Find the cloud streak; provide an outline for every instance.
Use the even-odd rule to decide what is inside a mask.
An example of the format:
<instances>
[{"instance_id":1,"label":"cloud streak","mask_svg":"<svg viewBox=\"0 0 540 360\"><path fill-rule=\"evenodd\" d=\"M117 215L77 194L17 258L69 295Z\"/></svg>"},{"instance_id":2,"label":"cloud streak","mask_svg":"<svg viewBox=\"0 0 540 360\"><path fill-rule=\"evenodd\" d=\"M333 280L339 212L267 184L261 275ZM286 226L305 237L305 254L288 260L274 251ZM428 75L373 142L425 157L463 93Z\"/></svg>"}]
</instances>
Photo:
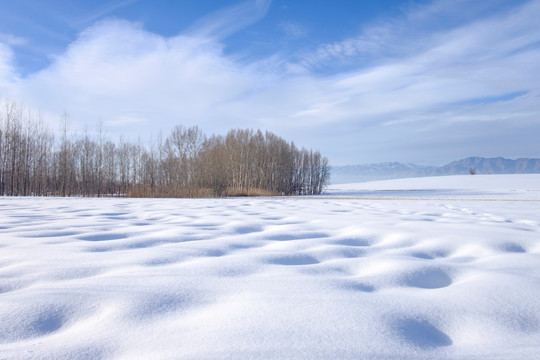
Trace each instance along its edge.
<instances>
[{"instance_id":1,"label":"cloud streak","mask_svg":"<svg viewBox=\"0 0 540 360\"><path fill-rule=\"evenodd\" d=\"M0 43L3 43L9 46L15 47L18 46L22 46L26 45L28 41L25 38L8 34L4 34L0 33Z\"/></svg>"},{"instance_id":2,"label":"cloud streak","mask_svg":"<svg viewBox=\"0 0 540 360\"><path fill-rule=\"evenodd\" d=\"M16 76L14 71L13 60L14 57L13 52L9 46L5 45L0 42L0 98L4 94L9 94L13 87L13 85L16 81Z\"/></svg>"},{"instance_id":3,"label":"cloud streak","mask_svg":"<svg viewBox=\"0 0 540 360\"><path fill-rule=\"evenodd\" d=\"M271 3L271 0L251 0L229 7L206 16L198 21L185 32L187 36L198 38L209 38L217 40L221 40L246 27L255 23L263 18L266 14Z\"/></svg>"},{"instance_id":4,"label":"cloud streak","mask_svg":"<svg viewBox=\"0 0 540 360\"><path fill-rule=\"evenodd\" d=\"M91 23L106 16L111 14L115 11L122 8L130 5L136 2L138 0L114 0L116 1L111 1L101 6L89 14L84 17L80 18L75 21L71 21L70 19L64 19L65 22L69 24L73 27L78 28L82 26L86 26Z\"/></svg>"}]
</instances>

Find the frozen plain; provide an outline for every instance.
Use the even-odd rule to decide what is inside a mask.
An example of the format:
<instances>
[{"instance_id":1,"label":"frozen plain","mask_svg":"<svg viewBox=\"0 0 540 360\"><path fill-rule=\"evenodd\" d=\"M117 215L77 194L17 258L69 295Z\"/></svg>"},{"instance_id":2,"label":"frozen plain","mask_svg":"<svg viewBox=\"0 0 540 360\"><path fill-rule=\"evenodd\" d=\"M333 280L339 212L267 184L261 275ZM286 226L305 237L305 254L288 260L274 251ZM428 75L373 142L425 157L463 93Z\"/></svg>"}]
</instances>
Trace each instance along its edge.
<instances>
[{"instance_id":1,"label":"frozen plain","mask_svg":"<svg viewBox=\"0 0 540 360\"><path fill-rule=\"evenodd\" d=\"M304 198L164 199L0 198L0 359L390 359L536 359L540 351L540 175L478 175L398 180L332 186L324 197Z\"/></svg>"}]
</instances>

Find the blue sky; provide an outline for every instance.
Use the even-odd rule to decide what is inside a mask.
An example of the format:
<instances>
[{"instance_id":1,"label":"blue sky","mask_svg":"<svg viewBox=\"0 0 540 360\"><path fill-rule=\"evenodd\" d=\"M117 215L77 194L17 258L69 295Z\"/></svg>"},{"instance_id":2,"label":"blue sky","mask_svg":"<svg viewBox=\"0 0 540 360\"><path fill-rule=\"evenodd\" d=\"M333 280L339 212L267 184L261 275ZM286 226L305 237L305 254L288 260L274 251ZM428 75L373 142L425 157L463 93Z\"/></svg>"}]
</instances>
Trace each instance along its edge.
<instances>
[{"instance_id":1,"label":"blue sky","mask_svg":"<svg viewBox=\"0 0 540 360\"><path fill-rule=\"evenodd\" d=\"M390 161L438 164L469 156L540 157L540 25L540 1L469 0L305 1L203 1L117 0L111 1L25 0L14 1L0 0L0 98L21 103L56 129L64 113L69 117L71 131L95 130L101 122L111 138L149 139L168 132L176 124L200 126L207 134L223 133L232 128L251 128L269 130L302 146L319 149L335 165Z\"/></svg>"}]
</instances>

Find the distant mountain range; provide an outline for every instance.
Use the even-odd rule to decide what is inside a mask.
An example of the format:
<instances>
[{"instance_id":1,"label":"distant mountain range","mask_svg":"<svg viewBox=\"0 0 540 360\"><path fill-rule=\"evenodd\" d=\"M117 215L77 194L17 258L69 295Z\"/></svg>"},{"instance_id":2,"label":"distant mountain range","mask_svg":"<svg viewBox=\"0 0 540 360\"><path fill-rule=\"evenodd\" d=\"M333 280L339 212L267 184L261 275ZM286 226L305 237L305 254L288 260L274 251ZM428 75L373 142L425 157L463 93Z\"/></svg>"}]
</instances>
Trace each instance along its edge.
<instances>
[{"instance_id":1,"label":"distant mountain range","mask_svg":"<svg viewBox=\"0 0 540 360\"><path fill-rule=\"evenodd\" d=\"M478 174L513 174L540 173L540 158L521 158L513 160L500 157L494 158L470 157L441 166L425 166L413 164L405 164L397 162L378 163L372 164L341 166L333 166L331 170L331 181L333 184L358 182L411 177L436 176L467 174L472 172Z\"/></svg>"}]
</instances>

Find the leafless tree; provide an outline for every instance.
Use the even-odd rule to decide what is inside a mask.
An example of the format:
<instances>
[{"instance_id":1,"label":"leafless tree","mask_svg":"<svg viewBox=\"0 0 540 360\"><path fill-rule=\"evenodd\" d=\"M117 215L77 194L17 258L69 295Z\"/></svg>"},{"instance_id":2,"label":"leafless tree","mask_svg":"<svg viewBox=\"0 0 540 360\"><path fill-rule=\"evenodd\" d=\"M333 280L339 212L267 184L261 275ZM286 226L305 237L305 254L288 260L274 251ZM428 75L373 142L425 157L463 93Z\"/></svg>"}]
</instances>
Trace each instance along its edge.
<instances>
[{"instance_id":1,"label":"leafless tree","mask_svg":"<svg viewBox=\"0 0 540 360\"><path fill-rule=\"evenodd\" d=\"M117 144L106 138L102 123L98 127L98 131L92 135L87 131L80 135L69 132L69 116L62 115L58 140L48 129L39 113L24 111L23 107L13 102L3 101L0 105L0 195L73 196L160 196L174 197L229 196L264 194L269 195L281 195L320 194L327 184L330 176L328 162L318 151L299 149L273 133L242 129L231 130L225 136L215 135L207 138L197 126L186 128L179 125L164 139L160 135L147 146L142 145L140 139L136 144L121 138Z\"/></svg>"}]
</instances>

